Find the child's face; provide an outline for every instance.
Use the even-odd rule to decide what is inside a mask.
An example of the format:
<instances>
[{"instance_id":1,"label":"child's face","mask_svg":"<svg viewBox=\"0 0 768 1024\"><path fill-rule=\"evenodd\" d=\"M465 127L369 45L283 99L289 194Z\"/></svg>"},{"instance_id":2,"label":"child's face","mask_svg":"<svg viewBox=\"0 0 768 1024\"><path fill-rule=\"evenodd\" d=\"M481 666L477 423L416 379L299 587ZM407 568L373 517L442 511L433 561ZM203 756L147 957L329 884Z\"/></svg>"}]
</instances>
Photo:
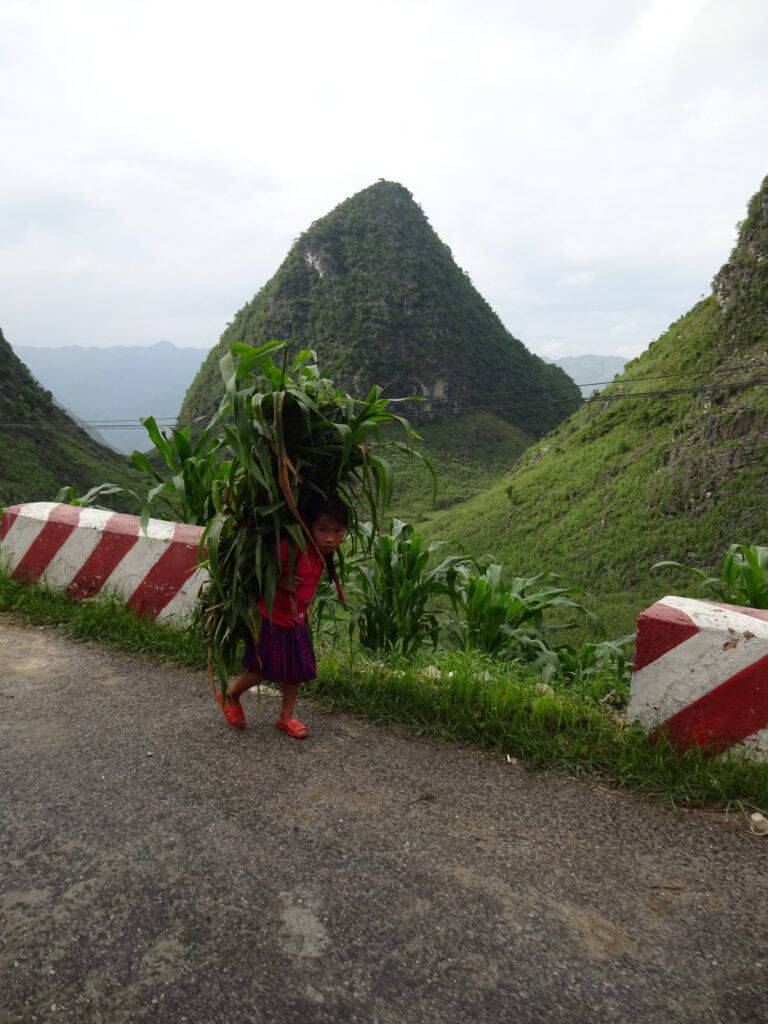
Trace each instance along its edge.
<instances>
[{"instance_id":1,"label":"child's face","mask_svg":"<svg viewBox=\"0 0 768 1024\"><path fill-rule=\"evenodd\" d=\"M310 533L321 554L326 555L333 553L342 543L346 534L346 528L343 523L324 512L317 517L310 527Z\"/></svg>"}]
</instances>

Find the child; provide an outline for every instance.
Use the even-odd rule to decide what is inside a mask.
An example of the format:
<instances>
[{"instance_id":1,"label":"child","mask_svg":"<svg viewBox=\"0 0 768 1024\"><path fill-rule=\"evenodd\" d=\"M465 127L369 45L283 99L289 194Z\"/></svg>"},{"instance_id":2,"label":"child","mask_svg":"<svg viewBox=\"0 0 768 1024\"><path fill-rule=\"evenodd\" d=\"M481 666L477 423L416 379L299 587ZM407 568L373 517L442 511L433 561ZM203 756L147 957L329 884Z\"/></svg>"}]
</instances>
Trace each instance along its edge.
<instances>
[{"instance_id":1,"label":"child","mask_svg":"<svg viewBox=\"0 0 768 1024\"><path fill-rule=\"evenodd\" d=\"M263 597L259 606L262 618L258 642L248 641L245 657L245 668L228 689L223 709L226 720L233 728L244 729L246 722L239 698L246 691L265 680L282 686L282 703L275 727L294 738L302 739L310 735L306 726L293 716L300 685L316 677L316 662L306 613L326 566L334 579L333 555L345 538L349 521L346 506L337 496L326 499L313 495L303 515L309 529L306 555L296 544L283 539L280 543L281 569L273 604L269 615Z\"/></svg>"}]
</instances>

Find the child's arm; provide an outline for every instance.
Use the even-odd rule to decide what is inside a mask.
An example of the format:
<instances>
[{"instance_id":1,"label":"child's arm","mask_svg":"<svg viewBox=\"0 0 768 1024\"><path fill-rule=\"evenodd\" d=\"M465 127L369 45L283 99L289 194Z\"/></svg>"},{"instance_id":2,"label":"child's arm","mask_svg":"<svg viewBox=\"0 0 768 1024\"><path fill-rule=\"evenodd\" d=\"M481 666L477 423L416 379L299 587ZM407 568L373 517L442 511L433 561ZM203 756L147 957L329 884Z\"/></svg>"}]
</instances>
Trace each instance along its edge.
<instances>
[{"instance_id":1,"label":"child's arm","mask_svg":"<svg viewBox=\"0 0 768 1024\"><path fill-rule=\"evenodd\" d=\"M290 592L295 592L297 585L301 583L301 577L296 575L292 576L285 574L278 576L276 587L279 590Z\"/></svg>"}]
</instances>

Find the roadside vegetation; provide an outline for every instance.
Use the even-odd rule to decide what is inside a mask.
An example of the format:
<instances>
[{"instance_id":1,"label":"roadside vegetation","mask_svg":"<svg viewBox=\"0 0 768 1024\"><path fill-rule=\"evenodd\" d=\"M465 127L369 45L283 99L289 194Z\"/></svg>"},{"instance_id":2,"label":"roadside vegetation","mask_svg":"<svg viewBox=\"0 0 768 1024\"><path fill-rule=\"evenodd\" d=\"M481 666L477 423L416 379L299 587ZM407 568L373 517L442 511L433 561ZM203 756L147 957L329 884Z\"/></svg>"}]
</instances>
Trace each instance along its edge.
<instances>
[{"instance_id":1,"label":"roadside vegetation","mask_svg":"<svg viewBox=\"0 0 768 1024\"><path fill-rule=\"evenodd\" d=\"M503 588L499 566L480 567L462 557L433 550L410 528L394 521L367 563L352 557L345 571L351 606L331 614L330 594L319 592L314 618L319 658L319 678L305 692L327 708L363 713L380 722L403 722L419 733L471 744L540 768L556 768L686 806L710 805L768 812L768 765L750 762L735 754L714 757L699 747L680 752L661 739L651 743L640 728L627 723L624 713L628 699L631 637L570 646L559 639L564 633L552 619L556 611L588 619L587 609L552 579L524 579ZM11 612L34 624L53 626L77 641L97 641L118 649L205 670L208 652L202 634L193 624L182 630L137 617L119 602L108 598L75 601L0 574L0 612ZM403 641L383 628L378 597L397 609ZM409 577L426 591L425 600L414 602L403 582ZM479 621L467 607L473 600L488 602ZM393 584L399 578L400 588L390 586L383 577L385 559ZM377 584L377 600L373 601L364 580ZM479 632L473 627L486 620L498 625Z\"/></svg>"}]
</instances>

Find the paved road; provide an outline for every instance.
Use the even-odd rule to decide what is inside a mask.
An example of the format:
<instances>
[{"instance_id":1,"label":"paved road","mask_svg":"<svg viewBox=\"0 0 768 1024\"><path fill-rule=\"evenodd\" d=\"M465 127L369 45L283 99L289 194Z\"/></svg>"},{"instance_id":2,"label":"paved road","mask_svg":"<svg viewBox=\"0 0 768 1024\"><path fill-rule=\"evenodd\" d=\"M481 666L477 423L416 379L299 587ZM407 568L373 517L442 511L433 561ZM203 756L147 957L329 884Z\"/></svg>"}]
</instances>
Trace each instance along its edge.
<instances>
[{"instance_id":1,"label":"paved road","mask_svg":"<svg viewBox=\"0 0 768 1024\"><path fill-rule=\"evenodd\" d=\"M768 841L747 834L742 820L679 812L548 773L534 774L502 758L420 738L366 721L303 707L313 738L300 744L273 729L275 697L248 703L250 729L242 735L229 730L213 705L203 674L69 643L53 633L0 618L0 1024L21 1021L125 1022L403 1024L598 1022L759 1022L768 1018L768 919L764 906Z\"/></svg>"}]
</instances>

